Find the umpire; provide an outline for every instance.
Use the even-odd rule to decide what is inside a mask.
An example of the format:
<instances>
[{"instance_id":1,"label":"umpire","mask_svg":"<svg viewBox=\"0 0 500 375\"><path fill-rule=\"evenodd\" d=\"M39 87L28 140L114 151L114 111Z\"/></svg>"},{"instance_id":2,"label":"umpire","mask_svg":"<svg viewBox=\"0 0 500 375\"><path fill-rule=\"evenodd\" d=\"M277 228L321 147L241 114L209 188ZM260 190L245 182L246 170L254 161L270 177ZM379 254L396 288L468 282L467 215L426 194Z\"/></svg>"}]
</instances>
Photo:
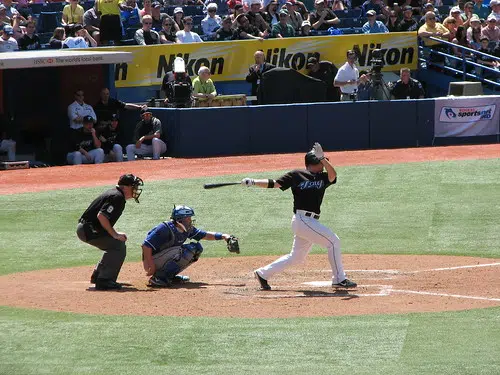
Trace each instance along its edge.
<instances>
[{"instance_id":1,"label":"umpire","mask_svg":"<svg viewBox=\"0 0 500 375\"><path fill-rule=\"evenodd\" d=\"M125 207L126 200L133 198L138 204L142 189L143 183L142 179L131 174L127 174L120 177L117 186L103 193L93 201L80 218L76 233L80 240L98 248L104 252L101 260L97 265L91 276L91 283L95 285L96 290L114 290L121 289L122 285L116 282L119 273L126 256L126 247L125 243L127 239L126 234L115 231L113 227L121 215Z\"/></svg>"}]
</instances>

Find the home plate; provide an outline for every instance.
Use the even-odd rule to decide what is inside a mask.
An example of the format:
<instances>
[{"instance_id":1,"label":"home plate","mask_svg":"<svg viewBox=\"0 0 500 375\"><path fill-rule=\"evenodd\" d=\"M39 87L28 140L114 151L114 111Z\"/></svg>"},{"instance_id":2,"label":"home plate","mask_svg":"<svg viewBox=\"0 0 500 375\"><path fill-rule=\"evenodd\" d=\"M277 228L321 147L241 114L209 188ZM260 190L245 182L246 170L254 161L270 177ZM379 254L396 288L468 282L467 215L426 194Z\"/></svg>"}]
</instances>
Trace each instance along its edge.
<instances>
[{"instance_id":1,"label":"home plate","mask_svg":"<svg viewBox=\"0 0 500 375\"><path fill-rule=\"evenodd\" d=\"M313 281L309 282L305 282L301 284L315 287L330 287L332 286L332 282L330 281Z\"/></svg>"}]
</instances>

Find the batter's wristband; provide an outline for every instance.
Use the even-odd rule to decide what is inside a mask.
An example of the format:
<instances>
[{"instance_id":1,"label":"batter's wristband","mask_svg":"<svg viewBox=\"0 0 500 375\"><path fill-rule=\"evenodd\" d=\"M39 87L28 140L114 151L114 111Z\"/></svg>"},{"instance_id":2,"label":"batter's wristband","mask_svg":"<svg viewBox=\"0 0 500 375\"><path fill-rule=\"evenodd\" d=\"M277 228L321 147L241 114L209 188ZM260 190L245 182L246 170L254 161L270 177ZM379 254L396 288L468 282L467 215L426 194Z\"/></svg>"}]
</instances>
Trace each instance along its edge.
<instances>
[{"instance_id":1,"label":"batter's wristband","mask_svg":"<svg viewBox=\"0 0 500 375\"><path fill-rule=\"evenodd\" d=\"M214 236L215 240L221 240L223 239L222 234L223 233L217 232Z\"/></svg>"},{"instance_id":2,"label":"batter's wristband","mask_svg":"<svg viewBox=\"0 0 500 375\"><path fill-rule=\"evenodd\" d=\"M274 188L275 183L273 179L268 179L268 184L267 188Z\"/></svg>"}]
</instances>

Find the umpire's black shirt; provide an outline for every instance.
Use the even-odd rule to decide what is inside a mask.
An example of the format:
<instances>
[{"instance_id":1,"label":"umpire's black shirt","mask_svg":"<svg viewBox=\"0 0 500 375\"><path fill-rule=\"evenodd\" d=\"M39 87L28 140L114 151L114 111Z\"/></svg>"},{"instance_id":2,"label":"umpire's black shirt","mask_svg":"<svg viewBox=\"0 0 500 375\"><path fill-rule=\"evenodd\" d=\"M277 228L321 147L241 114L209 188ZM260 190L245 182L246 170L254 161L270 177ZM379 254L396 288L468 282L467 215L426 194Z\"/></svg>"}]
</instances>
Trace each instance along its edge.
<instances>
[{"instance_id":1,"label":"umpire's black shirt","mask_svg":"<svg viewBox=\"0 0 500 375\"><path fill-rule=\"evenodd\" d=\"M303 210L313 212L319 215L320 213L320 209L326 188L336 183L336 179L331 183L328 178L328 173L324 172L318 173L311 173L309 170L294 170L287 173L275 181L281 185L280 189L284 191L291 187L294 199L294 213L298 210Z\"/></svg>"},{"instance_id":2,"label":"umpire's black shirt","mask_svg":"<svg viewBox=\"0 0 500 375\"><path fill-rule=\"evenodd\" d=\"M115 224L121 215L125 207L126 201L123 191L118 186L103 193L93 201L80 218L80 222L89 222L93 225L94 229L100 232L104 231L97 217L99 212L103 214L109 221L112 227Z\"/></svg>"}]
</instances>

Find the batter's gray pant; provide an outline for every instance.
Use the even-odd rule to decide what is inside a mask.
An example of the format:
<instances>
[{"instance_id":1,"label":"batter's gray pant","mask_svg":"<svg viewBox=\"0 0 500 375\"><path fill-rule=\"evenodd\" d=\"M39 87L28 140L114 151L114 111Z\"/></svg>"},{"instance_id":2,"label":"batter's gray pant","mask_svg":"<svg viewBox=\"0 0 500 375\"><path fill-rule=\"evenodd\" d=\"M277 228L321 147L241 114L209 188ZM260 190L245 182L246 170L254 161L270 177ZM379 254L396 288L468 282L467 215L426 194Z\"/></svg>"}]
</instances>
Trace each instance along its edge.
<instances>
[{"instance_id":1,"label":"batter's gray pant","mask_svg":"<svg viewBox=\"0 0 500 375\"><path fill-rule=\"evenodd\" d=\"M101 261L97 265L96 269L98 273L98 279L103 279L116 281L126 256L126 243L113 238L106 233L99 236L99 237L87 240L84 228L85 224L79 223L76 231L78 238L82 241L100 249L100 250L104 251Z\"/></svg>"}]
</instances>

